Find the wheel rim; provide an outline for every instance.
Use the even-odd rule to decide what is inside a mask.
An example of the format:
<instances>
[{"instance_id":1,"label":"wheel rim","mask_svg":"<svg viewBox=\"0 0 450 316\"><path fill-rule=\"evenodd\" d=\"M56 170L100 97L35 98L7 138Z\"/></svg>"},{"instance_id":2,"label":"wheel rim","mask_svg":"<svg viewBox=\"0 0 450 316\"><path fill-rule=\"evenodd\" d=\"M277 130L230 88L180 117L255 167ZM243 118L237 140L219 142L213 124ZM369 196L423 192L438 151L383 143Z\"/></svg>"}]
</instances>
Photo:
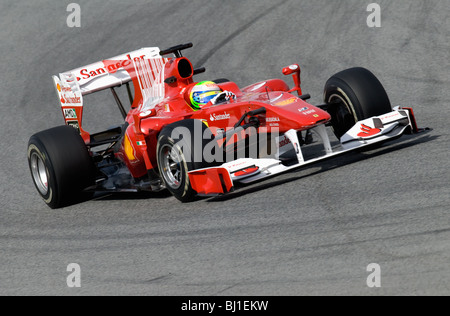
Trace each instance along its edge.
<instances>
[{"instance_id":1,"label":"wheel rim","mask_svg":"<svg viewBox=\"0 0 450 316\"><path fill-rule=\"evenodd\" d=\"M170 188L175 189L180 188L183 179L182 160L181 156L178 150L174 147L166 144L161 148L160 153L160 164L161 172L166 183Z\"/></svg>"},{"instance_id":2,"label":"wheel rim","mask_svg":"<svg viewBox=\"0 0 450 316\"><path fill-rule=\"evenodd\" d=\"M39 191L43 196L47 195L49 189L48 182L47 168L46 168L44 163L40 156L36 153L33 153L30 160L31 166L32 175L35 183Z\"/></svg>"},{"instance_id":3,"label":"wheel rim","mask_svg":"<svg viewBox=\"0 0 450 316\"><path fill-rule=\"evenodd\" d=\"M332 118L335 124L333 124L333 128L338 131L339 134L342 134L352 127L356 122L355 116L351 108L345 99L341 96L337 94L334 94L329 97L328 104L335 103L335 108L332 114Z\"/></svg>"}]
</instances>

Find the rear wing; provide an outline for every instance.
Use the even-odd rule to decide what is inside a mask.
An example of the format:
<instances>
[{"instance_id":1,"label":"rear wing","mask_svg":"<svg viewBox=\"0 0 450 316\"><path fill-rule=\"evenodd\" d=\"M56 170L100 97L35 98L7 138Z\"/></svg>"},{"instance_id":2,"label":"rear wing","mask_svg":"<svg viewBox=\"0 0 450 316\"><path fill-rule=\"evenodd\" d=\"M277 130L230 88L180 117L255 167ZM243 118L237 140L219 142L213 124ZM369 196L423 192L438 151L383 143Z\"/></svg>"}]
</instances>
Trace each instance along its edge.
<instances>
[{"instance_id":1,"label":"rear wing","mask_svg":"<svg viewBox=\"0 0 450 316\"><path fill-rule=\"evenodd\" d=\"M142 102L143 108L152 108L164 98L164 66L168 59L164 58L160 55L160 49L156 47L151 47L138 50L114 57L66 72L62 73L58 76L53 76L53 80L66 124L78 129L83 137L90 135L82 129L83 105L83 96L107 89L112 89L115 96L114 88L133 81L135 88L135 101ZM126 113L117 98L115 98L121 108L122 115L126 116Z\"/></svg>"}]
</instances>

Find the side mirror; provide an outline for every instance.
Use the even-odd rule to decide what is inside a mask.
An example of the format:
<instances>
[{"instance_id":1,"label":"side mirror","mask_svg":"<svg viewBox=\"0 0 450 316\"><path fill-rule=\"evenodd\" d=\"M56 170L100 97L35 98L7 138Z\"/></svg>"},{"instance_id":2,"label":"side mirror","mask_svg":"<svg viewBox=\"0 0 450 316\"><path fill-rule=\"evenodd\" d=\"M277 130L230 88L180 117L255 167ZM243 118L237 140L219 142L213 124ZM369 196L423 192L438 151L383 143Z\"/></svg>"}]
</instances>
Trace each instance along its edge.
<instances>
[{"instance_id":1,"label":"side mirror","mask_svg":"<svg viewBox=\"0 0 450 316\"><path fill-rule=\"evenodd\" d=\"M301 73L301 69L299 65L298 64L294 64L283 68L282 73L285 75L293 75L294 85L295 85L293 89L292 89L287 92L292 92L297 91L298 95L300 96L302 95L300 74Z\"/></svg>"}]
</instances>

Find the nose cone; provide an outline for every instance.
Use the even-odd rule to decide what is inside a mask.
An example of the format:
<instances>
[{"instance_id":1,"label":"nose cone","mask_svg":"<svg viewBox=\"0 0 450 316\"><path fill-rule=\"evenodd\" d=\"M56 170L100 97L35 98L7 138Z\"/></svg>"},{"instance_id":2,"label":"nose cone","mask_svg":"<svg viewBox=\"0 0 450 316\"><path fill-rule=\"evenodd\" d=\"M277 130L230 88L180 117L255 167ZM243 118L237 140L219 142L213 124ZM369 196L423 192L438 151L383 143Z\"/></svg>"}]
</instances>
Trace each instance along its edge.
<instances>
[{"instance_id":1,"label":"nose cone","mask_svg":"<svg viewBox=\"0 0 450 316\"><path fill-rule=\"evenodd\" d=\"M281 121L280 127L287 130L290 129L303 130L311 128L320 124L324 124L332 119L329 113L321 109L311 105L295 96L287 94L275 102L271 102L270 113L267 113L268 121L272 120L268 117L284 117Z\"/></svg>"}]
</instances>

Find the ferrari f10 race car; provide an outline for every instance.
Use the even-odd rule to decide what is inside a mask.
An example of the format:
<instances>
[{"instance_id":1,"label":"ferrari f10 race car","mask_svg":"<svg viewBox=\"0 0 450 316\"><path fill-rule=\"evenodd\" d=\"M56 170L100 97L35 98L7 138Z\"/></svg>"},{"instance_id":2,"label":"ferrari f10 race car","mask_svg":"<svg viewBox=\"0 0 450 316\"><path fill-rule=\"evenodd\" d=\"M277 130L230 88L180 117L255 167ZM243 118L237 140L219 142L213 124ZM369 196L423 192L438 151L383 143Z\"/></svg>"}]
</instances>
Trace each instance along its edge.
<instances>
[{"instance_id":1,"label":"ferrari f10 race car","mask_svg":"<svg viewBox=\"0 0 450 316\"><path fill-rule=\"evenodd\" d=\"M291 89L282 79L270 79L242 88L226 78L204 82L195 82L193 76L205 72L204 68L194 69L190 60L182 56L182 50L192 47L191 43L162 50L156 47L144 48L63 73L53 78L66 125L39 132L30 138L28 149L29 166L35 186L46 203L52 208L63 207L79 201L81 197L97 192L128 192L169 190L181 202L193 201L198 196L213 196L230 193L239 184L246 184L357 149L397 138L406 133L419 132L412 108L392 107L381 82L369 71L363 68L347 69L332 76L325 84L323 104L313 105L306 102L311 96L301 92L300 65L295 64L282 69L283 75L292 75L294 84ZM123 124L101 132L89 133L82 126L84 99L86 95L110 88L124 120ZM116 91L119 86L126 86L131 105L130 110L126 110ZM321 142L320 150L308 151L313 143ZM333 132L339 141L330 141Z\"/></svg>"}]
</instances>

